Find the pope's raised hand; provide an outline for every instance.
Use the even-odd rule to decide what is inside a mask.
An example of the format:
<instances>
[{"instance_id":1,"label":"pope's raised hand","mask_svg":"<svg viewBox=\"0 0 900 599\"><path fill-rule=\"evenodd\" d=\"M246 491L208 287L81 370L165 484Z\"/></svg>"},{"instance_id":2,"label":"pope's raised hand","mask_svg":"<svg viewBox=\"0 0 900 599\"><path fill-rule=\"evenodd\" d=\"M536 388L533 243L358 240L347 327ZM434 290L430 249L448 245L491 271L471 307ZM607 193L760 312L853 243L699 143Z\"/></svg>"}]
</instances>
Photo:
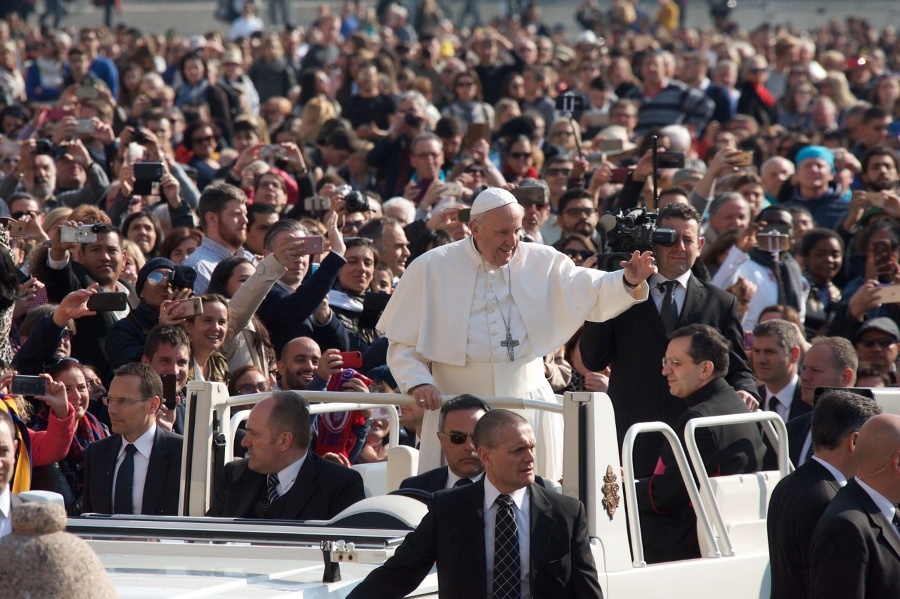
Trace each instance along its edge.
<instances>
[{"instance_id":1,"label":"pope's raised hand","mask_svg":"<svg viewBox=\"0 0 900 599\"><path fill-rule=\"evenodd\" d=\"M653 255L651 251L643 252L634 251L630 260L621 262L620 265L623 267L625 280L628 284L634 286L638 285L649 277L657 272L657 268L653 262Z\"/></svg>"}]
</instances>

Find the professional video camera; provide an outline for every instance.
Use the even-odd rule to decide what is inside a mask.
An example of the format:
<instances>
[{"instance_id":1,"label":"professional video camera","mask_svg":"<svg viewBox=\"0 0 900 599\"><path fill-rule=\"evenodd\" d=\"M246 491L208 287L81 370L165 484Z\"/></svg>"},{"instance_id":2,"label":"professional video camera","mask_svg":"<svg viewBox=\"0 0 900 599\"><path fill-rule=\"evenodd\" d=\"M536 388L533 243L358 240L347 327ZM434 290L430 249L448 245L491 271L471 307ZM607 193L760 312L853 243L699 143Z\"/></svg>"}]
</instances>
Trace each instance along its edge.
<instances>
[{"instance_id":1,"label":"professional video camera","mask_svg":"<svg viewBox=\"0 0 900 599\"><path fill-rule=\"evenodd\" d=\"M675 244L677 240L677 232L669 227L657 227L656 222L657 213L648 213L645 207L625 213L621 211L615 213L611 212L603 215L595 227L611 251L598 255L598 267L602 270L618 270L620 260L628 260L635 250L642 252L651 251L656 244L667 247Z\"/></svg>"}]
</instances>

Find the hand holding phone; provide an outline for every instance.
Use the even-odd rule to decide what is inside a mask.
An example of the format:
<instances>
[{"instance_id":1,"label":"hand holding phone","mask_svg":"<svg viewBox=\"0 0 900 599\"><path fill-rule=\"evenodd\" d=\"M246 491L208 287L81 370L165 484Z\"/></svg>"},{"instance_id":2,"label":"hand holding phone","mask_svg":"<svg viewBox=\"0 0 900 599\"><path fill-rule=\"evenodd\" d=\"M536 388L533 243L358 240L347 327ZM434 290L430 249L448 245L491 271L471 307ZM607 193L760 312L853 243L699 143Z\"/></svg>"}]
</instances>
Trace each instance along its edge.
<instances>
[{"instance_id":1,"label":"hand holding phone","mask_svg":"<svg viewBox=\"0 0 900 599\"><path fill-rule=\"evenodd\" d=\"M338 352L342 360L342 367L347 368L358 369L362 367L362 354L358 351L353 351L349 352Z\"/></svg>"},{"instance_id":2,"label":"hand holding phone","mask_svg":"<svg viewBox=\"0 0 900 599\"><path fill-rule=\"evenodd\" d=\"M99 312L115 312L124 311L127 307L127 294L123 292L103 292L90 296L87 302L87 308L92 311Z\"/></svg>"}]
</instances>

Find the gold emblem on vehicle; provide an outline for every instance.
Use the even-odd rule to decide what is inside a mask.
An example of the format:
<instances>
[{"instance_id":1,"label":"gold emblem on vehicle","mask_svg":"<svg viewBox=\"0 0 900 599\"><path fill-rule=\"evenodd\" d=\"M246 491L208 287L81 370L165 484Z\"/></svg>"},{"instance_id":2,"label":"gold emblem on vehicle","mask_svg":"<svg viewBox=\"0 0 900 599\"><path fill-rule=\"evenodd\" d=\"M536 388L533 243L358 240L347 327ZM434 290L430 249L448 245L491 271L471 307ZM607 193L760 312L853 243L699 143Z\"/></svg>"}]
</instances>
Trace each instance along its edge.
<instances>
[{"instance_id":1,"label":"gold emblem on vehicle","mask_svg":"<svg viewBox=\"0 0 900 599\"><path fill-rule=\"evenodd\" d=\"M604 483L602 487L602 491L603 495L602 504L609 516L610 520L612 520L615 512L619 506L620 498L618 493L619 489L617 482L617 478L611 465L608 465L607 472L603 479Z\"/></svg>"}]
</instances>

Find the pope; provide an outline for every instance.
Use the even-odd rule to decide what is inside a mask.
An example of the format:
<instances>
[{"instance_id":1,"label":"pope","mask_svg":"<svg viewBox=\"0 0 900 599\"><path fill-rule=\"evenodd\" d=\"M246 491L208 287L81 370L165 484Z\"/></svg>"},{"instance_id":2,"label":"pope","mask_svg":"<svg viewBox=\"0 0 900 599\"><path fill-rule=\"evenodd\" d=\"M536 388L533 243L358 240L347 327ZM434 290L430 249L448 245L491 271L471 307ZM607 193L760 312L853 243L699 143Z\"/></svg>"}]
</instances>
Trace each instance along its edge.
<instances>
[{"instance_id":1,"label":"pope","mask_svg":"<svg viewBox=\"0 0 900 599\"><path fill-rule=\"evenodd\" d=\"M419 472L441 466L441 454L436 432L441 394L513 397L557 401L544 373L543 357L567 342L586 320L599 322L612 318L649 297L647 278L656 272L652 252L635 252L619 271L605 272L576 266L568 257L549 246L519 242L524 210L511 193L501 188L487 188L476 197L470 212L471 237L429 251L410 263L376 327L389 339L387 364L403 392L412 394L426 410L420 447ZM526 412L538 438L537 463L539 474L557 481L562 474L563 423L559 414Z\"/></svg>"}]
</instances>

